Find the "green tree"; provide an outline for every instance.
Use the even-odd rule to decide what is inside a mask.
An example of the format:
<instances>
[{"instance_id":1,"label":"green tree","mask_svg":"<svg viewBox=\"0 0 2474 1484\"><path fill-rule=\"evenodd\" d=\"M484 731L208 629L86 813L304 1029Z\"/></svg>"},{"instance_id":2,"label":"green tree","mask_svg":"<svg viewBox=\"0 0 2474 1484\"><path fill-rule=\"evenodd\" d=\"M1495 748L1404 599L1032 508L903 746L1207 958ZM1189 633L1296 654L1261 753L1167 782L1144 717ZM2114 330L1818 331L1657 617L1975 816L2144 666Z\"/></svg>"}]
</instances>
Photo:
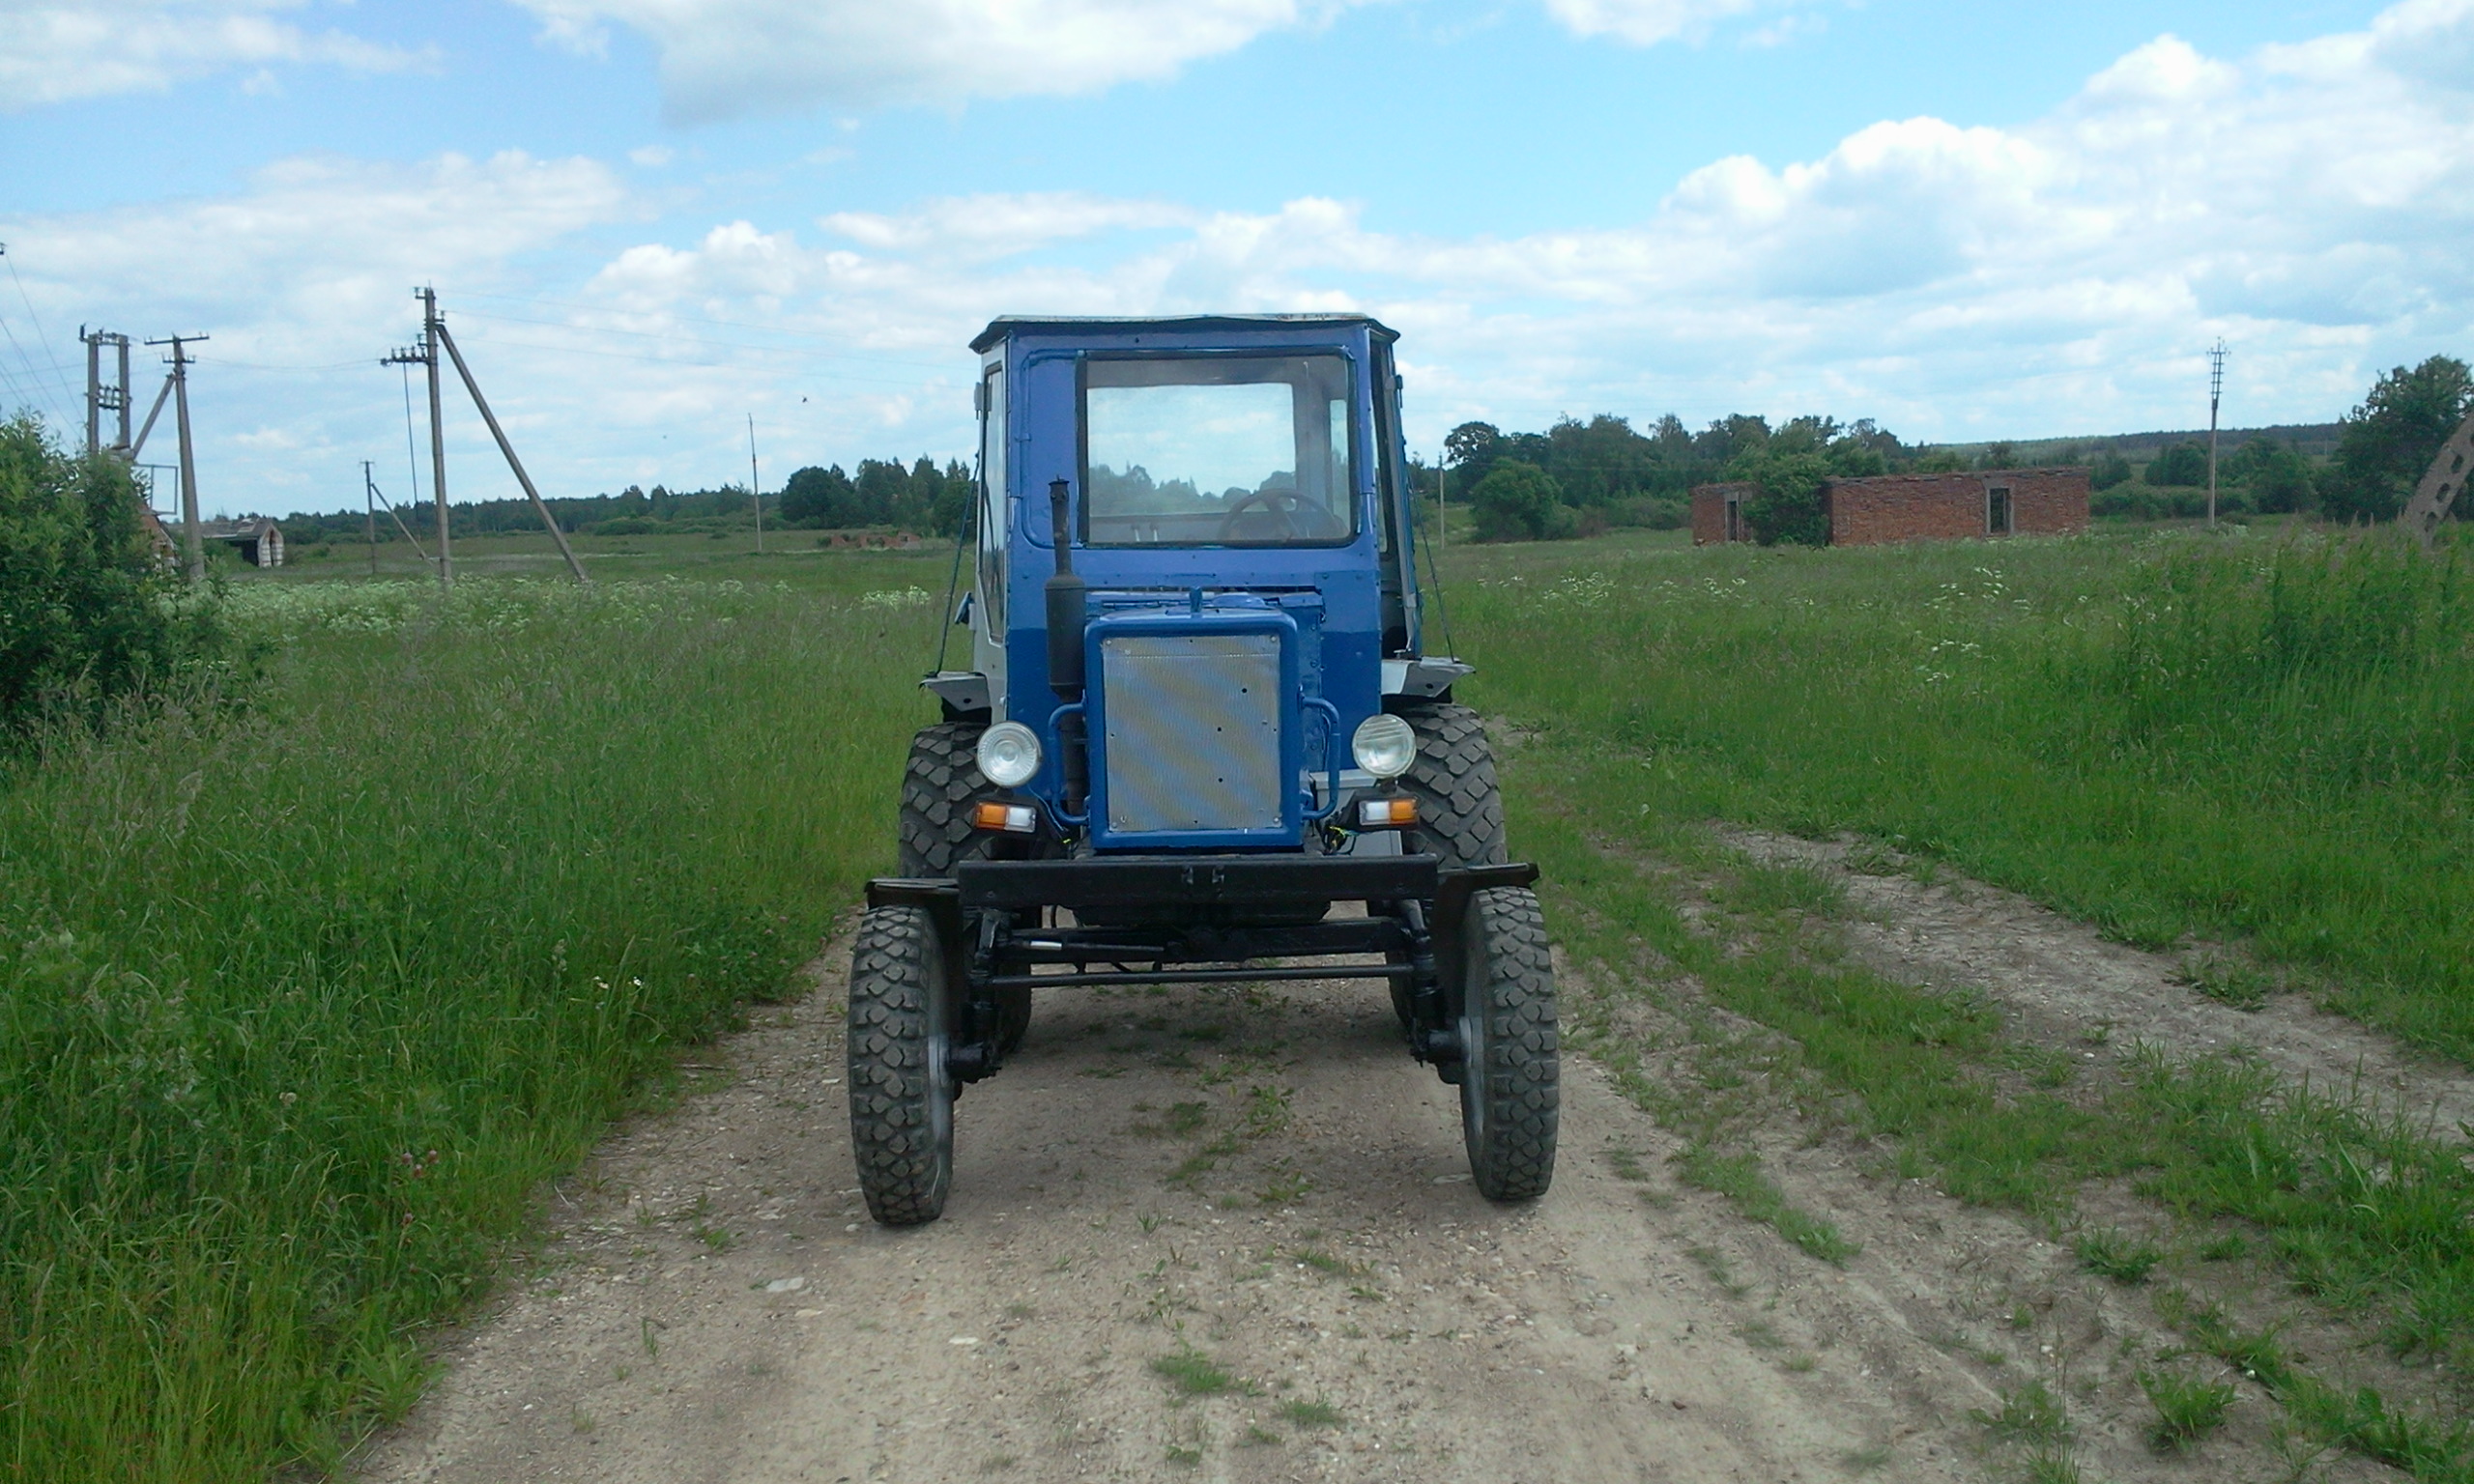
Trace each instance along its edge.
<instances>
[{"instance_id":1,"label":"green tree","mask_svg":"<svg viewBox=\"0 0 2474 1484\"><path fill-rule=\"evenodd\" d=\"M2204 444L2187 439L2165 449L2145 469L2145 482L2153 487L2191 486L2205 485L2207 478L2207 453Z\"/></svg>"},{"instance_id":2,"label":"green tree","mask_svg":"<svg viewBox=\"0 0 2474 1484\"><path fill-rule=\"evenodd\" d=\"M211 604L176 602L179 588L158 556L144 525L142 497L128 467L107 455L72 457L52 442L37 420L24 415L0 425L0 730L18 731L45 710L69 710L95 716L111 700L221 657L221 635Z\"/></svg>"},{"instance_id":3,"label":"green tree","mask_svg":"<svg viewBox=\"0 0 2474 1484\"><path fill-rule=\"evenodd\" d=\"M2254 436L2224 462L2223 478L2245 488L2252 508L2264 513L2283 513L2308 509L2316 498L2312 465L2305 454L2270 436Z\"/></svg>"},{"instance_id":4,"label":"green tree","mask_svg":"<svg viewBox=\"0 0 2474 1484\"><path fill-rule=\"evenodd\" d=\"M2401 365L2377 379L2361 404L2343 420L2332 471L2321 489L2323 514L2336 520L2393 520L2453 430L2474 405L2474 380L2465 361L2435 355L2410 370Z\"/></svg>"},{"instance_id":5,"label":"green tree","mask_svg":"<svg viewBox=\"0 0 2474 1484\"><path fill-rule=\"evenodd\" d=\"M1567 533L1572 518L1562 502L1562 493L1554 478L1537 465L1517 460L1502 461L1471 489L1469 498L1475 513L1477 537L1482 541L1535 540Z\"/></svg>"},{"instance_id":6,"label":"green tree","mask_svg":"<svg viewBox=\"0 0 2474 1484\"><path fill-rule=\"evenodd\" d=\"M1502 434L1495 425L1481 421L1470 421L1453 428L1445 439L1446 469L1449 474L1448 493L1468 499L1475 486L1488 475L1502 456Z\"/></svg>"},{"instance_id":7,"label":"green tree","mask_svg":"<svg viewBox=\"0 0 2474 1484\"><path fill-rule=\"evenodd\" d=\"M826 468L805 467L793 473L784 486L779 499L780 518L787 526L810 528L834 528L856 524L856 490L839 465Z\"/></svg>"},{"instance_id":8,"label":"green tree","mask_svg":"<svg viewBox=\"0 0 2474 1484\"><path fill-rule=\"evenodd\" d=\"M1830 528L1823 493L1831 471L1824 453L1765 447L1738 457L1728 468L1729 477L1756 483L1760 492L1742 506L1742 518L1759 545L1827 545Z\"/></svg>"},{"instance_id":9,"label":"green tree","mask_svg":"<svg viewBox=\"0 0 2474 1484\"><path fill-rule=\"evenodd\" d=\"M2090 483L2093 491L2102 492L2129 482L2134 476L2135 471L2128 459L2117 451L2107 451L2096 458L2090 466Z\"/></svg>"}]
</instances>

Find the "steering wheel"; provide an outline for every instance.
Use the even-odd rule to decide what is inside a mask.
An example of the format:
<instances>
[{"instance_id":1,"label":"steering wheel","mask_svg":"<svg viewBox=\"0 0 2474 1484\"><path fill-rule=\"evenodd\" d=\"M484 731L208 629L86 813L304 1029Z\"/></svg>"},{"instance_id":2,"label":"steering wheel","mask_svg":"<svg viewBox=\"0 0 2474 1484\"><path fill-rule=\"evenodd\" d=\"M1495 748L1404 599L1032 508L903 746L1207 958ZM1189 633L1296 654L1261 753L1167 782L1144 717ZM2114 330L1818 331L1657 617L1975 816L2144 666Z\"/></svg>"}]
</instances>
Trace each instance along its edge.
<instances>
[{"instance_id":1,"label":"steering wheel","mask_svg":"<svg viewBox=\"0 0 2474 1484\"><path fill-rule=\"evenodd\" d=\"M1318 539L1329 520L1325 512L1292 488L1260 489L1243 496L1227 509L1217 538L1223 542L1242 539L1274 541ZM1280 523L1280 529L1264 534L1240 537L1236 530L1242 516L1257 504ZM1319 528L1310 531L1306 528L1309 524Z\"/></svg>"}]
</instances>

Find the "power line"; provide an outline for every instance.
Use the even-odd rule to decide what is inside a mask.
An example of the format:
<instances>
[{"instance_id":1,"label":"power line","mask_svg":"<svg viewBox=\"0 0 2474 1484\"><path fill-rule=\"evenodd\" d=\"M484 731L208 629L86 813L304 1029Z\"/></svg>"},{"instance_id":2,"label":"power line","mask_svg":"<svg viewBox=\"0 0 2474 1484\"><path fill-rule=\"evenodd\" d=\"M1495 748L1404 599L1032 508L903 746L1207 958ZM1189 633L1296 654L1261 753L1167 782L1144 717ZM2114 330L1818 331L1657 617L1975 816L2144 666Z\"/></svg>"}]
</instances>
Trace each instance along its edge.
<instances>
[{"instance_id":1,"label":"power line","mask_svg":"<svg viewBox=\"0 0 2474 1484\"><path fill-rule=\"evenodd\" d=\"M32 327L50 365L57 389L68 390L72 385L70 375L60 364L41 325L40 318L23 287L13 259L8 257L6 243L0 243L0 260L5 260L21 302L25 307ZM46 387L46 396L52 399L55 412L61 414L65 422L72 421L51 388ZM13 346L16 346L31 369L35 369L31 358L17 343L12 331L9 337Z\"/></svg>"}]
</instances>

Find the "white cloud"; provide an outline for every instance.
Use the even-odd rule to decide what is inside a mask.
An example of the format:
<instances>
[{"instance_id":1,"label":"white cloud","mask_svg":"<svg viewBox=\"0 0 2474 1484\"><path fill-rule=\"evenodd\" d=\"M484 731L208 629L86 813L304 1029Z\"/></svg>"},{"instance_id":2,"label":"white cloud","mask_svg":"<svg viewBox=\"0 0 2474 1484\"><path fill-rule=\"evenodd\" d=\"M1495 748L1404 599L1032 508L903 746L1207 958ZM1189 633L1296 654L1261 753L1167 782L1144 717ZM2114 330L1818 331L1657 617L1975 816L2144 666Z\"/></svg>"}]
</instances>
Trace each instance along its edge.
<instances>
[{"instance_id":1,"label":"white cloud","mask_svg":"<svg viewBox=\"0 0 2474 1484\"><path fill-rule=\"evenodd\" d=\"M692 121L825 105L861 108L908 103L956 105L973 98L1081 95L1123 82L1170 78L1187 63L1235 50L1265 32L1310 22L1352 0L519 0L542 17L546 35L560 43L592 54L604 47L607 22L623 25L650 39L659 53L666 107L675 118Z\"/></svg>"},{"instance_id":2,"label":"white cloud","mask_svg":"<svg viewBox=\"0 0 2474 1484\"><path fill-rule=\"evenodd\" d=\"M106 0L83 5L12 5L0 10L0 109L16 110L82 98L167 88L176 81L236 68L264 69L273 64L328 65L364 71L395 71L427 64L432 56L381 45L331 29L315 34L273 17L278 13L301 10L300 0ZM253 91L266 91L273 82L263 71L246 84Z\"/></svg>"},{"instance_id":3,"label":"white cloud","mask_svg":"<svg viewBox=\"0 0 2474 1484\"><path fill-rule=\"evenodd\" d=\"M2221 333L2235 343L2235 400L2255 419L2324 417L2344 409L2380 364L2474 346L2474 100L2465 71L2424 65L2474 44L2474 0L2409 0L2364 31L2224 60L2167 36L2128 52L2045 119L2015 128L1969 128L1925 116L1859 128L1818 158L1775 166L1732 157L1688 174L1648 220L1620 229L1456 240L1384 233L1347 202L1307 197L1260 214L1066 194L932 199L899 214L842 214L822 223L845 246L787 248L788 302L816 301L886 345L926 352L958 343L995 312L1150 313L1211 309L1371 308L1410 332L1405 351L1451 412L1541 422L1558 412L1830 408L1935 437L2188 420L2198 351ZM737 270L739 246L715 242L664 261L676 280L710 293Z\"/></svg>"},{"instance_id":4,"label":"white cloud","mask_svg":"<svg viewBox=\"0 0 2474 1484\"><path fill-rule=\"evenodd\" d=\"M413 169L305 159L276 167L242 195L151 211L0 221L45 323L212 330L200 395L257 397L204 414L205 426L296 434L298 449L213 442L216 486L275 489L403 443L393 381L355 373L248 384L232 361L363 361L411 333L410 283L438 279L464 342L538 478L563 491L737 478L748 410L756 412L767 465L967 449L967 338L992 316L1363 308L1402 329L1414 438L1424 446L1465 416L1534 428L1563 413L1709 417L1736 410L1875 416L1909 437L2013 436L2194 424L2205 416L2201 350L2220 334L2234 346L2227 415L2240 423L2325 418L2352 404L2376 370L2435 352L2474 353L2474 89L2450 60L2474 43L2474 0L2409 0L2362 31L2227 60L2167 36L2133 50L2040 121L2003 129L1917 117L1875 123L1802 162L1724 157L1689 173L1646 219L1620 228L1460 238L1395 233L1348 201L1306 196L1261 213L1071 192L927 198L897 212L840 212L813 226L754 218L611 241L640 207L609 168L588 161L440 159ZM488 445L462 413L453 463L468 493L503 493Z\"/></svg>"},{"instance_id":5,"label":"white cloud","mask_svg":"<svg viewBox=\"0 0 2474 1484\"><path fill-rule=\"evenodd\" d=\"M1699 40L1719 21L1765 7L1767 0L1543 0L1547 13L1570 31L1582 37L1607 36L1636 45L1651 45L1672 40ZM1752 36L1753 44L1778 44L1792 39L1801 28L1791 15Z\"/></svg>"}]
</instances>

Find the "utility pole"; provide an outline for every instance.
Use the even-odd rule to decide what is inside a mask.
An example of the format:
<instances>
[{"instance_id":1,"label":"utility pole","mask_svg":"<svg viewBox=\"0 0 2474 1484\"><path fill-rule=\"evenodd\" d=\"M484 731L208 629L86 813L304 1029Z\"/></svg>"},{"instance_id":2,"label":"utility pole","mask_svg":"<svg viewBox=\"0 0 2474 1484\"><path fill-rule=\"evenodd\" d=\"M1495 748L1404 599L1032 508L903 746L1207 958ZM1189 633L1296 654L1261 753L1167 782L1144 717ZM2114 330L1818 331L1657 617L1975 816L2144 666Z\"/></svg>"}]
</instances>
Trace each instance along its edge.
<instances>
[{"instance_id":1,"label":"utility pole","mask_svg":"<svg viewBox=\"0 0 2474 1484\"><path fill-rule=\"evenodd\" d=\"M1438 520L1437 548L1439 553L1447 548L1448 508L1446 501L1446 486L1449 452L1447 446L1439 455L1437 467L1438 501Z\"/></svg>"},{"instance_id":2,"label":"utility pole","mask_svg":"<svg viewBox=\"0 0 2474 1484\"><path fill-rule=\"evenodd\" d=\"M147 345L169 345L172 349L167 387L175 407L182 508L188 582L194 586L204 585L205 564L199 505L194 470L193 445L187 389L187 368L191 362L187 346L210 338L205 335L174 336L161 340L149 340ZM156 410L159 412L161 400L159 395Z\"/></svg>"},{"instance_id":3,"label":"utility pole","mask_svg":"<svg viewBox=\"0 0 2474 1484\"><path fill-rule=\"evenodd\" d=\"M441 328L434 289L425 287L414 292L423 304L422 340L415 347L399 348L381 360L382 365L419 363L425 367L433 463L433 483L437 537L440 548L437 563L442 589L451 589L452 576L448 512L444 471L443 416L438 360L438 332Z\"/></svg>"},{"instance_id":4,"label":"utility pole","mask_svg":"<svg viewBox=\"0 0 2474 1484\"><path fill-rule=\"evenodd\" d=\"M129 338L126 335L102 330L88 331L81 326L80 337L87 347L87 453L101 452L101 414L108 411L117 413L118 425L116 441L108 446L116 453L129 457L130 446ZM102 349L106 344L117 347L117 386L103 381Z\"/></svg>"},{"instance_id":5,"label":"utility pole","mask_svg":"<svg viewBox=\"0 0 2474 1484\"><path fill-rule=\"evenodd\" d=\"M2211 366L2210 386L2210 425L2208 481L2208 523L2211 529L2216 526L2218 472L2218 414L2225 362L2229 351L2221 338L2208 354Z\"/></svg>"},{"instance_id":6,"label":"utility pole","mask_svg":"<svg viewBox=\"0 0 2474 1484\"><path fill-rule=\"evenodd\" d=\"M761 483L758 468L755 435L751 412L747 416L750 450L751 475L751 493L754 503L756 526L756 552L761 556L763 551L763 535Z\"/></svg>"},{"instance_id":7,"label":"utility pole","mask_svg":"<svg viewBox=\"0 0 2474 1484\"><path fill-rule=\"evenodd\" d=\"M376 496L370 461L363 460L365 503L367 519L366 535L370 574L373 578L377 576L379 568L375 518Z\"/></svg>"}]
</instances>

